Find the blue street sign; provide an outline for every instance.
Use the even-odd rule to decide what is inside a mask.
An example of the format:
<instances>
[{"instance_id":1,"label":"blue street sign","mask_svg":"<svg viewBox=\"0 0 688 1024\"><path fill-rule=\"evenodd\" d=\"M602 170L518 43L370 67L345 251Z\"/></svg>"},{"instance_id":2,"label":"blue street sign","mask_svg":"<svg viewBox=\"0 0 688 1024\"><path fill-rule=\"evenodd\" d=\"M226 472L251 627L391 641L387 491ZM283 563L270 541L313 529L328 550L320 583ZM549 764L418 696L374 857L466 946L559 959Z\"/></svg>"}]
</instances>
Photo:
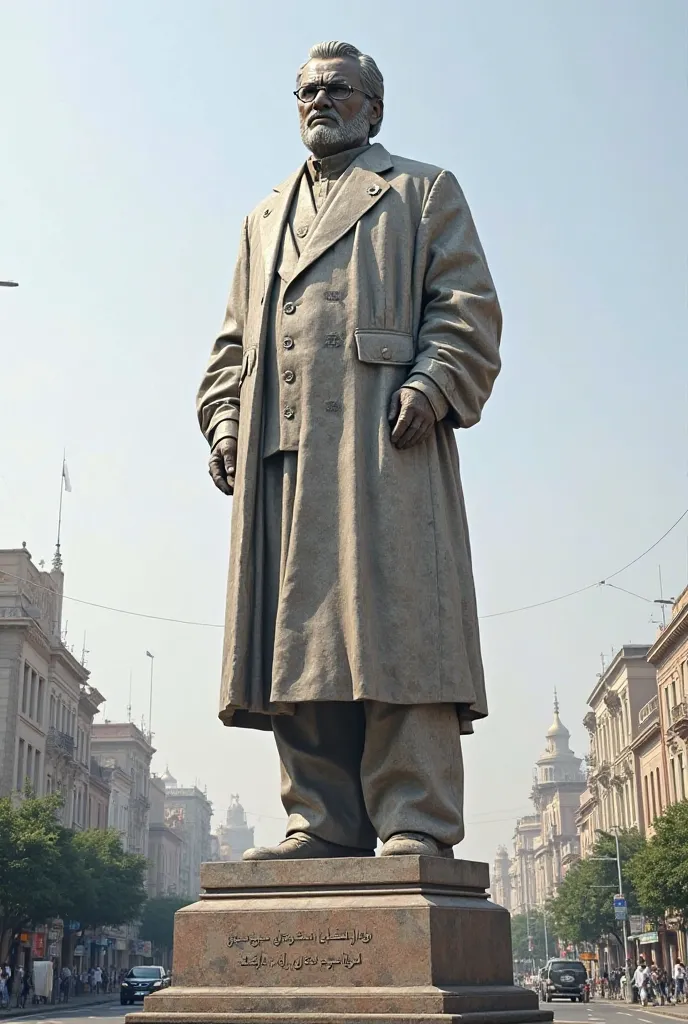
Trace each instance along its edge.
<instances>
[{"instance_id":1,"label":"blue street sign","mask_svg":"<svg viewBox=\"0 0 688 1024\"><path fill-rule=\"evenodd\" d=\"M627 901L622 895L616 895L613 900L614 911L616 920L625 920L627 916Z\"/></svg>"}]
</instances>

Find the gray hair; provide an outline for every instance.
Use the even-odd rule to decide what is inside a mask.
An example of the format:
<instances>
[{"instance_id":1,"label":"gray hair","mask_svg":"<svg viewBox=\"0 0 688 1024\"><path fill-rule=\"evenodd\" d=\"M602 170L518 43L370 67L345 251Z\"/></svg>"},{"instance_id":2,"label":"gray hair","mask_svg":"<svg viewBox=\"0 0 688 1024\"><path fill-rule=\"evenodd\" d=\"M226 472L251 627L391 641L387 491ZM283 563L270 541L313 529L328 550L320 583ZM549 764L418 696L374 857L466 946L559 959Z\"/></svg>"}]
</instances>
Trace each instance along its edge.
<instances>
[{"instance_id":1,"label":"gray hair","mask_svg":"<svg viewBox=\"0 0 688 1024\"><path fill-rule=\"evenodd\" d=\"M361 82L367 94L382 101L384 97L384 82L383 77L374 59L370 56L361 52L358 48L351 44L339 41L328 41L317 43L309 49L309 60L316 59L353 58L358 61L360 72ZM370 127L370 137L376 136L381 129L382 117L377 124ZM299 77L305 65L299 67Z\"/></svg>"}]
</instances>

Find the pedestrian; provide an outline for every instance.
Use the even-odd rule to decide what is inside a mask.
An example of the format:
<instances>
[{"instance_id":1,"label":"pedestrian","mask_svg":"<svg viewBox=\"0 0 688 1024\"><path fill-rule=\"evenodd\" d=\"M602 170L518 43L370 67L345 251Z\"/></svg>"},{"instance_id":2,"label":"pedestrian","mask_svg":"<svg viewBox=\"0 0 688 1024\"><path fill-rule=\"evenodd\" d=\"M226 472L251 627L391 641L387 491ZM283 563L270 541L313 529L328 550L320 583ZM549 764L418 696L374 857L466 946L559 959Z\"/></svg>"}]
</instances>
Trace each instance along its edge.
<instances>
[{"instance_id":1,"label":"pedestrian","mask_svg":"<svg viewBox=\"0 0 688 1024\"><path fill-rule=\"evenodd\" d=\"M0 1008L5 1009L9 1007L9 1000L7 986L7 969L4 963L0 969Z\"/></svg>"},{"instance_id":2,"label":"pedestrian","mask_svg":"<svg viewBox=\"0 0 688 1024\"><path fill-rule=\"evenodd\" d=\"M684 1002L685 995L684 991L685 987L686 969L680 957L676 962L673 971L674 991L675 1003Z\"/></svg>"},{"instance_id":3,"label":"pedestrian","mask_svg":"<svg viewBox=\"0 0 688 1024\"><path fill-rule=\"evenodd\" d=\"M102 969L98 966L94 968L94 973L93 977L95 989L96 994L100 994L102 987Z\"/></svg>"},{"instance_id":4,"label":"pedestrian","mask_svg":"<svg viewBox=\"0 0 688 1024\"><path fill-rule=\"evenodd\" d=\"M31 972L27 969L23 974L20 992L20 1005L23 1010L26 1006L27 999L29 996L33 986Z\"/></svg>"},{"instance_id":5,"label":"pedestrian","mask_svg":"<svg viewBox=\"0 0 688 1024\"><path fill-rule=\"evenodd\" d=\"M67 1003L69 1000L72 973L69 967L65 965L60 973L60 981L61 1001Z\"/></svg>"},{"instance_id":6,"label":"pedestrian","mask_svg":"<svg viewBox=\"0 0 688 1024\"><path fill-rule=\"evenodd\" d=\"M642 1007L647 1007L649 995L648 989L650 972L648 967L641 961L638 965L634 974L633 982L634 986L637 990Z\"/></svg>"}]
</instances>

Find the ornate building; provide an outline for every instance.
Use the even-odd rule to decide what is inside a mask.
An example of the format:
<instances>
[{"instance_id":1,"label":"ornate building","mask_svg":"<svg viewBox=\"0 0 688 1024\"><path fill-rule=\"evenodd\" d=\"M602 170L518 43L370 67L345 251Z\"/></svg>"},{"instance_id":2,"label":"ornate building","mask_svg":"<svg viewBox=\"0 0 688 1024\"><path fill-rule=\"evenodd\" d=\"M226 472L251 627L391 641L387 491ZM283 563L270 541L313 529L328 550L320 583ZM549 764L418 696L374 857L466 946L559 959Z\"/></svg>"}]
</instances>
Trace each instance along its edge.
<instances>
[{"instance_id":1,"label":"ornate building","mask_svg":"<svg viewBox=\"0 0 688 1024\"><path fill-rule=\"evenodd\" d=\"M231 801L226 814L226 824L219 826L217 830L218 850L218 859L222 861L239 861L246 850L254 846L254 828L247 824L246 813L240 802L238 794L231 794Z\"/></svg>"},{"instance_id":2,"label":"ornate building","mask_svg":"<svg viewBox=\"0 0 688 1024\"><path fill-rule=\"evenodd\" d=\"M493 867L491 883L491 893L493 901L507 910L511 910L511 899L512 895L511 880L509 873L510 863L508 852L504 845L498 847Z\"/></svg>"},{"instance_id":3,"label":"ornate building","mask_svg":"<svg viewBox=\"0 0 688 1024\"><path fill-rule=\"evenodd\" d=\"M211 860L211 843L210 824L212 813L212 806L205 793L196 787L179 787L176 780L167 769L161 780L165 783L165 804L164 808L165 824L180 835L183 840L181 851L180 884L180 895L194 901L200 893L200 868L202 863Z\"/></svg>"},{"instance_id":4,"label":"ornate building","mask_svg":"<svg viewBox=\"0 0 688 1024\"><path fill-rule=\"evenodd\" d=\"M688 588L686 588L673 605L671 620L662 630L648 653L648 661L657 669L658 707L663 740L664 791L670 804L688 799ZM646 772L642 795L647 817L651 820L655 816L652 803L653 797L650 774ZM662 788L658 782L655 768L655 806L659 804Z\"/></svg>"},{"instance_id":5,"label":"ornate building","mask_svg":"<svg viewBox=\"0 0 688 1024\"><path fill-rule=\"evenodd\" d=\"M578 840L576 818L581 794L585 788L585 778L581 768L581 761L569 747L570 732L560 720L558 699L555 692L553 722L546 734L546 749L537 762L531 797L540 819L540 836L534 847L534 861L537 905L542 905L555 894L566 872L566 866L578 853Z\"/></svg>"},{"instance_id":6,"label":"ornate building","mask_svg":"<svg viewBox=\"0 0 688 1024\"><path fill-rule=\"evenodd\" d=\"M645 829L654 816L647 818L642 797L643 778L652 772L653 784L661 778L661 745L659 741L656 671L647 661L649 645L625 645L617 653L610 664L600 676L588 699L589 710L583 721L590 736L590 750L586 759L588 766L587 786L582 795L576 819L580 836L581 856L589 856L595 841L597 830L609 830L615 827Z\"/></svg>"},{"instance_id":7,"label":"ornate building","mask_svg":"<svg viewBox=\"0 0 688 1024\"><path fill-rule=\"evenodd\" d=\"M508 870L509 884L509 903L504 902L514 914L525 913L527 909L544 904L556 891L569 866L578 855L578 839L575 820L581 794L585 788L585 778L581 770L581 761L569 747L570 733L560 720L558 699L555 691L554 706L554 719L546 735L546 749L536 763L531 797L536 813L518 819L514 833L513 852ZM495 863L495 878L502 877L501 847Z\"/></svg>"}]
</instances>

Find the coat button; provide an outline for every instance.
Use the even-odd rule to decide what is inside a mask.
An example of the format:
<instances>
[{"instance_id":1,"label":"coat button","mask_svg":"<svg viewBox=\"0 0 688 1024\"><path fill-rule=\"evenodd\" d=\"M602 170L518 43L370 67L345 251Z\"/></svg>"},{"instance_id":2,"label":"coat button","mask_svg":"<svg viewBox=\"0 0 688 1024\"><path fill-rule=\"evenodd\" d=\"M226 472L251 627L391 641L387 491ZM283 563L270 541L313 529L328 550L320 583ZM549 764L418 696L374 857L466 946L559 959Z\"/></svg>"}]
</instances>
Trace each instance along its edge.
<instances>
[{"instance_id":1,"label":"coat button","mask_svg":"<svg viewBox=\"0 0 688 1024\"><path fill-rule=\"evenodd\" d=\"M387 360L391 358L391 353L389 348L385 346L381 350L381 354L383 359Z\"/></svg>"},{"instance_id":2,"label":"coat button","mask_svg":"<svg viewBox=\"0 0 688 1024\"><path fill-rule=\"evenodd\" d=\"M292 302L287 302L284 306L284 313L288 315L293 314L296 310L296 305Z\"/></svg>"},{"instance_id":3,"label":"coat button","mask_svg":"<svg viewBox=\"0 0 688 1024\"><path fill-rule=\"evenodd\" d=\"M290 350L294 348L294 338L287 336L283 340L283 346L285 349Z\"/></svg>"},{"instance_id":4,"label":"coat button","mask_svg":"<svg viewBox=\"0 0 688 1024\"><path fill-rule=\"evenodd\" d=\"M378 185L372 185L366 189L367 193L371 196L377 196L381 191L381 187Z\"/></svg>"},{"instance_id":5,"label":"coat button","mask_svg":"<svg viewBox=\"0 0 688 1024\"><path fill-rule=\"evenodd\" d=\"M267 218L270 214L270 209L265 209L263 212L263 218Z\"/></svg>"},{"instance_id":6,"label":"coat button","mask_svg":"<svg viewBox=\"0 0 688 1024\"><path fill-rule=\"evenodd\" d=\"M303 238L307 235L308 231L308 227L304 226L301 226L296 229L296 234L298 238Z\"/></svg>"},{"instance_id":7,"label":"coat button","mask_svg":"<svg viewBox=\"0 0 688 1024\"><path fill-rule=\"evenodd\" d=\"M286 370L283 375L283 380L289 384L294 382L295 378L295 373L291 370Z\"/></svg>"},{"instance_id":8,"label":"coat button","mask_svg":"<svg viewBox=\"0 0 688 1024\"><path fill-rule=\"evenodd\" d=\"M284 410L284 417L289 420L293 419L295 414L294 410L291 406L287 406Z\"/></svg>"}]
</instances>

